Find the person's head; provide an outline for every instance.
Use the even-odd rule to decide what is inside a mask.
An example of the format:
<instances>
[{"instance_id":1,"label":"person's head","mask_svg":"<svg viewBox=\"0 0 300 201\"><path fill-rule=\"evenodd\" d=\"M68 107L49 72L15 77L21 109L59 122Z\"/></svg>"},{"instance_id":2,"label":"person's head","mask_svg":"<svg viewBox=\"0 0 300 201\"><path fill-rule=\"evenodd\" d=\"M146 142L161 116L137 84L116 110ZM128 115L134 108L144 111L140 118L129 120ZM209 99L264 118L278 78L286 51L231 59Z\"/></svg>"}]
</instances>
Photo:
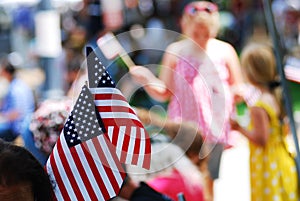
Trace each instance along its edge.
<instances>
[{"instance_id":1,"label":"person's head","mask_svg":"<svg viewBox=\"0 0 300 201\"><path fill-rule=\"evenodd\" d=\"M16 71L16 67L15 66L11 64L7 58L3 58L2 60L1 58L0 65L0 76L2 76L8 80L9 81L11 81L15 75Z\"/></svg>"},{"instance_id":2,"label":"person's head","mask_svg":"<svg viewBox=\"0 0 300 201\"><path fill-rule=\"evenodd\" d=\"M255 43L251 43L244 47L241 54L241 61L242 71L249 83L250 83L260 89L264 89L269 91L274 94L281 108L281 116L283 119L284 113L282 102L282 93L279 80L276 69L276 62L272 47L268 46L269 45Z\"/></svg>"},{"instance_id":3,"label":"person's head","mask_svg":"<svg viewBox=\"0 0 300 201\"><path fill-rule=\"evenodd\" d=\"M205 160L207 155L202 136L198 126L191 122L183 122L181 123L173 123L167 130L168 135L172 138L172 143L175 144L181 148L190 159L196 166L200 167Z\"/></svg>"},{"instance_id":4,"label":"person's head","mask_svg":"<svg viewBox=\"0 0 300 201\"><path fill-rule=\"evenodd\" d=\"M207 41L210 38L215 38L218 33L220 25L218 8L216 4L206 1L195 1L186 5L184 9L181 21L181 27L183 33L192 39L197 43L201 45L202 43Z\"/></svg>"},{"instance_id":5,"label":"person's head","mask_svg":"<svg viewBox=\"0 0 300 201\"><path fill-rule=\"evenodd\" d=\"M276 64L274 55L271 47L261 44L252 43L252 44L247 45L243 50L241 54L241 60L242 70L247 80L252 84L258 87L266 87L268 86L270 82L275 81L277 77L276 68Z\"/></svg>"},{"instance_id":6,"label":"person's head","mask_svg":"<svg viewBox=\"0 0 300 201\"><path fill-rule=\"evenodd\" d=\"M11 201L48 201L52 200L52 186L49 178L43 167L41 165L34 157L31 153L24 148L11 144L0 139L0 200Z\"/></svg>"}]
</instances>

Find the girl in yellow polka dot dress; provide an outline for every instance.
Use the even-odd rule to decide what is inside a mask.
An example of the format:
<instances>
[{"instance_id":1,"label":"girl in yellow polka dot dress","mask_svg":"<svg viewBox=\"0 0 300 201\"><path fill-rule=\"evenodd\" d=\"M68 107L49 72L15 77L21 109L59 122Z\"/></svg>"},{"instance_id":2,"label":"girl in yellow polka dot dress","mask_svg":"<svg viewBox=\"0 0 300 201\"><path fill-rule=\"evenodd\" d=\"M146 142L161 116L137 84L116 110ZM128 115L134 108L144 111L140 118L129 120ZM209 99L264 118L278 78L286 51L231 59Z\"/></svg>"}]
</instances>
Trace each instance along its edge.
<instances>
[{"instance_id":1,"label":"girl in yellow polka dot dress","mask_svg":"<svg viewBox=\"0 0 300 201\"><path fill-rule=\"evenodd\" d=\"M245 99L249 109L251 122L248 128L244 128L232 119L231 123L232 129L238 130L243 135L248 138L249 142L250 155L251 197L251 201L298 201L299 196L298 187L298 179L294 160L287 150L285 138L287 132L283 132L282 122L285 117L280 94L280 83L277 81L274 55L271 48L267 46L259 44L251 44L245 47L241 55L242 71L249 83L255 87L255 93L251 93L251 99Z\"/></svg>"}]
</instances>

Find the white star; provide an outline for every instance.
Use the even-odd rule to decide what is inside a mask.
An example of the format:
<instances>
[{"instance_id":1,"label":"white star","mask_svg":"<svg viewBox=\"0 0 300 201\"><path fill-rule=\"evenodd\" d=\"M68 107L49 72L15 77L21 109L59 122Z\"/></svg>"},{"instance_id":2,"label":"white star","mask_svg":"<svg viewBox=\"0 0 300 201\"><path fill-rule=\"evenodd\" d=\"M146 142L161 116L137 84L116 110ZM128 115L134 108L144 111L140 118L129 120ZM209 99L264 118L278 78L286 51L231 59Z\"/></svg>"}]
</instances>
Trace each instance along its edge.
<instances>
[{"instance_id":1,"label":"white star","mask_svg":"<svg viewBox=\"0 0 300 201\"><path fill-rule=\"evenodd\" d=\"M102 83L106 83L106 81L104 80L102 80Z\"/></svg>"},{"instance_id":2,"label":"white star","mask_svg":"<svg viewBox=\"0 0 300 201\"><path fill-rule=\"evenodd\" d=\"M98 65L96 63L94 67L97 68L98 68Z\"/></svg>"}]
</instances>

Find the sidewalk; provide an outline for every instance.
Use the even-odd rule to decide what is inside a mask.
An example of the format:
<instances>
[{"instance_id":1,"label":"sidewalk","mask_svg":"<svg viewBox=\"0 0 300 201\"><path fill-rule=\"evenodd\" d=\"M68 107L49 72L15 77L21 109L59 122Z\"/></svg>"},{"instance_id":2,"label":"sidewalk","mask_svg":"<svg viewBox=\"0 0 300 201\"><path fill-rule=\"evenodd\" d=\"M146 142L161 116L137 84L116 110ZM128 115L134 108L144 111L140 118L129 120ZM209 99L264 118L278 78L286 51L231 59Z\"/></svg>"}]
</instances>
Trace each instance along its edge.
<instances>
[{"instance_id":1,"label":"sidewalk","mask_svg":"<svg viewBox=\"0 0 300 201\"><path fill-rule=\"evenodd\" d=\"M237 141L236 146L231 148L224 151L221 161L220 177L215 183L214 189L215 197L214 201L250 201L249 165L248 164L249 153L247 141L243 136L237 136Z\"/></svg>"}]
</instances>

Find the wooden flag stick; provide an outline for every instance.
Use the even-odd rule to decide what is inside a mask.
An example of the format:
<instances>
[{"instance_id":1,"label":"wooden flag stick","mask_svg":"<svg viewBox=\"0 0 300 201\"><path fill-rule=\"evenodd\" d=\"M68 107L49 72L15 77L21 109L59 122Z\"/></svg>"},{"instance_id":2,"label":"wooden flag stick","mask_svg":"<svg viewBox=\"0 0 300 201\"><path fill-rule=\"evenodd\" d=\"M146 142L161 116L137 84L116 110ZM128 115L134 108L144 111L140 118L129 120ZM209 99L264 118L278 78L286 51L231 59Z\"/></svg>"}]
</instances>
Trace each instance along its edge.
<instances>
[{"instance_id":1,"label":"wooden flag stick","mask_svg":"<svg viewBox=\"0 0 300 201\"><path fill-rule=\"evenodd\" d=\"M119 42L115 36L112 32L107 32L106 34L101 37L97 40L97 44L100 49L103 53L106 58L109 59L114 59L119 56L121 57L121 58L128 68L132 67L130 66L135 66L135 64L127 53L126 51Z\"/></svg>"}]
</instances>

